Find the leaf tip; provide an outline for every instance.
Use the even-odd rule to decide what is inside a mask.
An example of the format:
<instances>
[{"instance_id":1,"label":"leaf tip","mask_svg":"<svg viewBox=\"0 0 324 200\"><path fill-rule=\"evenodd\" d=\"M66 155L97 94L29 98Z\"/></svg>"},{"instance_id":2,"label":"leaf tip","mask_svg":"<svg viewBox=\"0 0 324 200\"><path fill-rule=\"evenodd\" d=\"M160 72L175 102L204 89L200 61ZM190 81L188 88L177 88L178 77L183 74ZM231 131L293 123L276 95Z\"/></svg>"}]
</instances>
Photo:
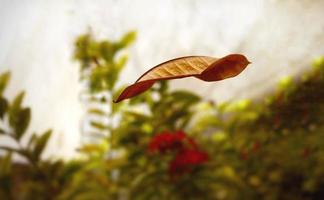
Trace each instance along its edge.
<instances>
[{"instance_id":1,"label":"leaf tip","mask_svg":"<svg viewBox=\"0 0 324 200\"><path fill-rule=\"evenodd\" d=\"M121 101L118 97L118 99L113 99L113 103L119 103Z\"/></svg>"}]
</instances>

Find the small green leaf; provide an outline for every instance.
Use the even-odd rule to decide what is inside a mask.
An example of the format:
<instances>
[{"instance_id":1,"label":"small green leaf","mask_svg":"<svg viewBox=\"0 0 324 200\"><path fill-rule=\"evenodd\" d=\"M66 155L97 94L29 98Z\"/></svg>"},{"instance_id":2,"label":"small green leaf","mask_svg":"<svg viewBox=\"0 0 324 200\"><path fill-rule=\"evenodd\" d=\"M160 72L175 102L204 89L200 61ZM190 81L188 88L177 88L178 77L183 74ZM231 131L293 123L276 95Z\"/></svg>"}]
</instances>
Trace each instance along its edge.
<instances>
[{"instance_id":1,"label":"small green leaf","mask_svg":"<svg viewBox=\"0 0 324 200\"><path fill-rule=\"evenodd\" d=\"M0 119L3 119L3 117L5 114L8 108L8 103L6 99L2 97L0 97Z\"/></svg>"},{"instance_id":2,"label":"small green leaf","mask_svg":"<svg viewBox=\"0 0 324 200\"><path fill-rule=\"evenodd\" d=\"M81 64L81 71L89 67L91 65L89 65L91 58L88 54L88 50L90 42L91 42L92 38L91 34L88 33L88 34L81 35L80 38L79 36L75 42L74 58L77 60L79 60Z\"/></svg>"},{"instance_id":3,"label":"small green leaf","mask_svg":"<svg viewBox=\"0 0 324 200\"><path fill-rule=\"evenodd\" d=\"M21 138L28 127L31 117L31 113L30 108L25 108L20 110L12 112L9 117L9 122L10 126L14 129L15 132L14 133L16 138L19 139Z\"/></svg>"},{"instance_id":4,"label":"small green leaf","mask_svg":"<svg viewBox=\"0 0 324 200\"><path fill-rule=\"evenodd\" d=\"M110 67L106 66L102 67L100 67L94 68L91 72L90 80L89 81L90 87L90 91L94 93L104 91L102 90L106 90L111 87L110 82L110 81L108 78L109 74L111 74L111 70Z\"/></svg>"},{"instance_id":5,"label":"small green leaf","mask_svg":"<svg viewBox=\"0 0 324 200\"><path fill-rule=\"evenodd\" d=\"M324 66L324 56L321 56L315 59L314 60L312 64L312 66L316 69L317 69Z\"/></svg>"},{"instance_id":6,"label":"small green leaf","mask_svg":"<svg viewBox=\"0 0 324 200\"><path fill-rule=\"evenodd\" d=\"M34 145L36 140L37 140L37 136L36 133L33 133L31 137L30 137L28 142L27 145L27 149L31 149L33 145Z\"/></svg>"},{"instance_id":7,"label":"small green leaf","mask_svg":"<svg viewBox=\"0 0 324 200\"><path fill-rule=\"evenodd\" d=\"M15 129L17 134L18 134L19 137L21 137L28 127L30 122L31 116L31 112L30 108L26 108L22 110L21 110L19 119L17 125Z\"/></svg>"},{"instance_id":8,"label":"small green leaf","mask_svg":"<svg viewBox=\"0 0 324 200\"><path fill-rule=\"evenodd\" d=\"M95 108L91 108L93 109L89 109L88 112L88 113L100 116L107 116L107 113L102 110Z\"/></svg>"},{"instance_id":9,"label":"small green leaf","mask_svg":"<svg viewBox=\"0 0 324 200\"><path fill-rule=\"evenodd\" d=\"M123 36L123 37L119 43L118 47L121 48L123 48L129 46L136 38L136 33L135 31L131 31L129 32Z\"/></svg>"},{"instance_id":10,"label":"small green leaf","mask_svg":"<svg viewBox=\"0 0 324 200\"><path fill-rule=\"evenodd\" d=\"M128 60L128 56L126 55L124 55L120 57L116 63L116 68L120 71L124 67Z\"/></svg>"},{"instance_id":11,"label":"small green leaf","mask_svg":"<svg viewBox=\"0 0 324 200\"><path fill-rule=\"evenodd\" d=\"M201 132L211 127L219 127L221 126L221 122L216 116L212 115L205 115L203 116L202 116L196 120L194 126L193 125L195 131Z\"/></svg>"},{"instance_id":12,"label":"small green leaf","mask_svg":"<svg viewBox=\"0 0 324 200\"><path fill-rule=\"evenodd\" d=\"M93 127L100 130L105 130L109 128L109 127L99 122L93 121L90 122L90 123L92 127Z\"/></svg>"},{"instance_id":13,"label":"small green leaf","mask_svg":"<svg viewBox=\"0 0 324 200\"><path fill-rule=\"evenodd\" d=\"M149 119L149 116L145 115L145 114L134 111L126 111L124 112L125 116L131 117L139 121L145 121Z\"/></svg>"},{"instance_id":14,"label":"small green leaf","mask_svg":"<svg viewBox=\"0 0 324 200\"><path fill-rule=\"evenodd\" d=\"M17 95L13 101L12 106L11 104L11 109L19 110L19 108L20 108L25 94L23 90L22 92L21 92Z\"/></svg>"},{"instance_id":15,"label":"small green leaf","mask_svg":"<svg viewBox=\"0 0 324 200\"><path fill-rule=\"evenodd\" d=\"M13 129L15 131L14 134L16 139L20 139L21 137L28 127L30 121L31 115L31 113L30 108L22 108L21 106L24 96L25 93L23 91L16 96L11 105L9 111L9 124Z\"/></svg>"},{"instance_id":16,"label":"small green leaf","mask_svg":"<svg viewBox=\"0 0 324 200\"><path fill-rule=\"evenodd\" d=\"M113 45L108 41L104 41L99 44L99 46L100 52L103 59L107 62L112 62L114 54L115 53Z\"/></svg>"},{"instance_id":17,"label":"small green leaf","mask_svg":"<svg viewBox=\"0 0 324 200\"><path fill-rule=\"evenodd\" d=\"M196 103L200 101L198 100L202 99L197 95L193 93L187 91L181 90L177 91L173 92L172 91L171 96L178 101L183 101L189 103L193 103L191 104Z\"/></svg>"},{"instance_id":18,"label":"small green leaf","mask_svg":"<svg viewBox=\"0 0 324 200\"><path fill-rule=\"evenodd\" d=\"M293 83L293 78L291 76L287 76L282 78L281 79L279 82L278 86L280 90L284 90L288 87L292 86L294 82Z\"/></svg>"},{"instance_id":19,"label":"small green leaf","mask_svg":"<svg viewBox=\"0 0 324 200\"><path fill-rule=\"evenodd\" d=\"M99 153L102 152L102 148L98 145L94 144L88 144L84 145L80 148L78 150L79 152L87 154L95 153Z\"/></svg>"},{"instance_id":20,"label":"small green leaf","mask_svg":"<svg viewBox=\"0 0 324 200\"><path fill-rule=\"evenodd\" d=\"M6 87L8 82L10 79L10 72L6 72L0 75L0 96L2 96L3 92Z\"/></svg>"},{"instance_id":21,"label":"small green leaf","mask_svg":"<svg viewBox=\"0 0 324 200\"><path fill-rule=\"evenodd\" d=\"M119 77L120 69L116 68L117 67L112 67L109 73L107 73L107 77L106 75L105 80L106 80L108 84L108 88L109 90L113 90L114 87Z\"/></svg>"},{"instance_id":22,"label":"small green leaf","mask_svg":"<svg viewBox=\"0 0 324 200\"><path fill-rule=\"evenodd\" d=\"M48 130L35 141L35 145L33 151L33 155L36 160L40 160L39 159L43 152L44 148L45 148L48 141L52 133L52 130Z\"/></svg>"}]
</instances>

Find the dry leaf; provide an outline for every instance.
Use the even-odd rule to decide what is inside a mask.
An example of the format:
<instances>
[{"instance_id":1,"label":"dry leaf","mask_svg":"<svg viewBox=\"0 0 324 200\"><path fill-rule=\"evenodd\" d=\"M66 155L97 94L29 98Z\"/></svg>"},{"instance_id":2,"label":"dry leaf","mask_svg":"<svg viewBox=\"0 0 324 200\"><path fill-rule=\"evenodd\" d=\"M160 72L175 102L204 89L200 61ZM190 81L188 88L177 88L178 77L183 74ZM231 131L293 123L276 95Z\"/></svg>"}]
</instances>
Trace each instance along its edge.
<instances>
[{"instance_id":1,"label":"dry leaf","mask_svg":"<svg viewBox=\"0 0 324 200\"><path fill-rule=\"evenodd\" d=\"M155 82L161 80L177 79L192 76L205 81L217 81L236 76L243 71L250 62L247 59L244 55L236 54L231 54L219 59L211 57L203 56L194 56L182 57L170 60L160 64L154 67L142 75L134 84L127 87L114 102L119 102L125 99L133 97L142 93L152 87Z\"/></svg>"}]
</instances>

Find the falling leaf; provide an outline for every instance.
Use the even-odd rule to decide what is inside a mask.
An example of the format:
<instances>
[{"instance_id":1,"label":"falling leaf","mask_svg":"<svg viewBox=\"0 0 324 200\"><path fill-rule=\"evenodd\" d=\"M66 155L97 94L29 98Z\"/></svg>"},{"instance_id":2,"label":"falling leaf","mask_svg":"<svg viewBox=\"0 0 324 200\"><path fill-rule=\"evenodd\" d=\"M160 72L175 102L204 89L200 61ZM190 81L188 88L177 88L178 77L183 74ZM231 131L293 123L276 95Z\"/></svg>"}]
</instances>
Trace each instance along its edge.
<instances>
[{"instance_id":1,"label":"falling leaf","mask_svg":"<svg viewBox=\"0 0 324 200\"><path fill-rule=\"evenodd\" d=\"M226 56L222 58L216 58L205 56L192 56L182 57L170 60L160 64L154 67L145 73L133 84L127 87L119 96L114 102L116 103L121 101L138 95L142 93L151 88L153 84L157 81L163 80L176 79L188 77L195 77L201 80L210 82L213 81L217 81L233 77L237 75L243 71L250 62L247 59L244 55L236 54L232 54Z\"/></svg>"}]
</instances>

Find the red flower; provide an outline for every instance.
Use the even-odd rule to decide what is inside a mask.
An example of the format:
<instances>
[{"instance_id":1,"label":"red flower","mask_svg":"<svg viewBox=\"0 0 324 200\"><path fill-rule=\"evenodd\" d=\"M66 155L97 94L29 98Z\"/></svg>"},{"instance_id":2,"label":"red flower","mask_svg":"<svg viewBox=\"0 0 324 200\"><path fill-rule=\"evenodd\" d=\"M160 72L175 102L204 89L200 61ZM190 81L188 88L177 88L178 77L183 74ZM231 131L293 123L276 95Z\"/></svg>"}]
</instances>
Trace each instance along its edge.
<instances>
[{"instance_id":1,"label":"red flower","mask_svg":"<svg viewBox=\"0 0 324 200\"><path fill-rule=\"evenodd\" d=\"M187 137L184 132L180 131L178 131L173 133L171 132L164 132L155 136L151 141L149 145L149 151L151 152L155 152L164 153L168 151L181 150L183 147L183 142Z\"/></svg>"},{"instance_id":2,"label":"red flower","mask_svg":"<svg viewBox=\"0 0 324 200\"><path fill-rule=\"evenodd\" d=\"M173 159L169 163L169 173L173 178L177 175L181 176L182 175L191 171L195 167L200 165L208 161L208 154L202 151L200 151L197 145L193 139L187 136L184 132L180 131L174 132L164 132L155 136L151 141L148 148L150 152L158 152L163 154L167 152L173 153Z\"/></svg>"},{"instance_id":3,"label":"red flower","mask_svg":"<svg viewBox=\"0 0 324 200\"><path fill-rule=\"evenodd\" d=\"M196 149L192 150L193 149L185 149L177 154L175 158L170 162L169 167L169 171L170 175L182 175L182 174L190 172L195 166L198 166L208 161L209 158L207 153L201 151Z\"/></svg>"}]
</instances>

